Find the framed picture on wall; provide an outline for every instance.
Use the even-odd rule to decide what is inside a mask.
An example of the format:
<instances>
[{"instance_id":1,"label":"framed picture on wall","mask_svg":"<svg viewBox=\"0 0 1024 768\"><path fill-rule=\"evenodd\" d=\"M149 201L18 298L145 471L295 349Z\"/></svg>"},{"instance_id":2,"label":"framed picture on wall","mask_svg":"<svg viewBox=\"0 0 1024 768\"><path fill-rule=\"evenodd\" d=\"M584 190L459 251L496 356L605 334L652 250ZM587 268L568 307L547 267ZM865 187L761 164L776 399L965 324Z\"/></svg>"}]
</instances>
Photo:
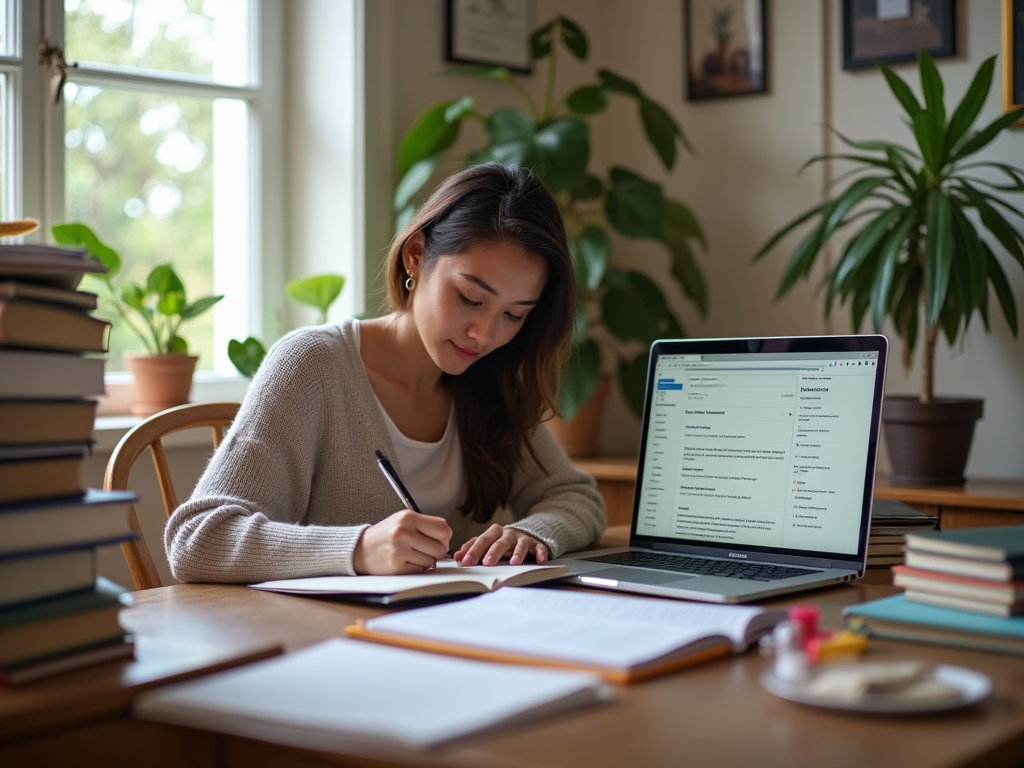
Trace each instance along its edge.
<instances>
[{"instance_id":1,"label":"framed picture on wall","mask_svg":"<svg viewBox=\"0 0 1024 768\"><path fill-rule=\"evenodd\" d=\"M1016 108L1024 106L1024 0L1003 0L1003 47L1002 45L1004 111L1008 112ZM1024 125L1024 117L1014 125Z\"/></svg>"},{"instance_id":2,"label":"framed picture on wall","mask_svg":"<svg viewBox=\"0 0 1024 768\"><path fill-rule=\"evenodd\" d=\"M687 99L693 101L707 99L762 93L767 90L766 20L766 0L684 0L685 74Z\"/></svg>"},{"instance_id":3,"label":"framed picture on wall","mask_svg":"<svg viewBox=\"0 0 1024 768\"><path fill-rule=\"evenodd\" d=\"M956 52L956 0L842 0L843 68L847 70L872 67L875 60L888 64L916 61L918 50L923 48L934 58L954 56Z\"/></svg>"},{"instance_id":4,"label":"framed picture on wall","mask_svg":"<svg viewBox=\"0 0 1024 768\"><path fill-rule=\"evenodd\" d=\"M449 62L502 66L515 71L529 73L532 68L529 40L532 21L532 0L446 0L446 58Z\"/></svg>"}]
</instances>

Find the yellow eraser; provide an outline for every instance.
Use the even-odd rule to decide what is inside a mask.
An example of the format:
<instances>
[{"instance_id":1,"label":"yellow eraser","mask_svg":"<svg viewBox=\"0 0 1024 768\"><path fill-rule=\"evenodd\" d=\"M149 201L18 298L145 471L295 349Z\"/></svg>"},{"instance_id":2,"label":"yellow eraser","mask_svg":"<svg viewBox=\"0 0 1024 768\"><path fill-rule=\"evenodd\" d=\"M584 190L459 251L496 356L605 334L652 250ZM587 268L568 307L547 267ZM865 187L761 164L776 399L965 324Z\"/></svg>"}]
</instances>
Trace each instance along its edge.
<instances>
[{"instance_id":1,"label":"yellow eraser","mask_svg":"<svg viewBox=\"0 0 1024 768\"><path fill-rule=\"evenodd\" d=\"M812 663L820 663L834 661L847 660L851 657L858 656L865 650L868 636L845 630L826 638L815 638L808 642L807 647L808 660Z\"/></svg>"}]
</instances>

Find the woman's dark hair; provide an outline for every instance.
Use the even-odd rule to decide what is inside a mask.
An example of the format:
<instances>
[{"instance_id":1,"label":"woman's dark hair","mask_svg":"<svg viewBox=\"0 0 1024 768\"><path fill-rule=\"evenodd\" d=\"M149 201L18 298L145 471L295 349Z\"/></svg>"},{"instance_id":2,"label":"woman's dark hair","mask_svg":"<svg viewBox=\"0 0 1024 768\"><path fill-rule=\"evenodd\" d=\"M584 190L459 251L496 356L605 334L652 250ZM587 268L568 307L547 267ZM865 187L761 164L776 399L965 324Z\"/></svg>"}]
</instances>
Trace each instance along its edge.
<instances>
[{"instance_id":1,"label":"woman's dark hair","mask_svg":"<svg viewBox=\"0 0 1024 768\"><path fill-rule=\"evenodd\" d=\"M467 494L459 510L476 521L485 522L510 498L514 473L520 466L531 435L548 411L557 413L557 393L561 374L571 349L576 303L575 281L563 223L557 204L542 183L527 169L493 162L468 168L444 180L392 242L385 267L389 310L402 311L409 299L402 253L407 240L418 231L424 232L426 269L437 257L462 253L476 244L514 243L545 262L548 278L539 300L511 341L472 364L462 375L443 375L455 405L467 481Z\"/></svg>"}]
</instances>

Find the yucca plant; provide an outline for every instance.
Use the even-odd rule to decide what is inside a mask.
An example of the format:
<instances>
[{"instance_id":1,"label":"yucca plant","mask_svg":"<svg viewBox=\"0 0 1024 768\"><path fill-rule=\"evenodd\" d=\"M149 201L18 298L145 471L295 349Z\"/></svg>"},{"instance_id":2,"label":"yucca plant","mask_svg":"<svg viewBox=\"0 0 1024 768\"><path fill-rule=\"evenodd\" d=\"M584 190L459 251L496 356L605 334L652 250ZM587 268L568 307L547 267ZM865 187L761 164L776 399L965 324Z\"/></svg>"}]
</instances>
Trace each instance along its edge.
<instances>
[{"instance_id":1,"label":"yucca plant","mask_svg":"<svg viewBox=\"0 0 1024 768\"><path fill-rule=\"evenodd\" d=\"M661 287L642 272L612 265L610 230L628 238L660 241L669 254L672 276L684 295L704 314L707 304L705 282L693 254L695 243L706 247L703 233L689 207L666 196L661 185L617 164L603 172L590 170L590 119L606 109L614 95L636 103L643 134L667 172L673 168L679 147L691 149L681 129L667 110L644 93L638 84L606 69L598 70L595 82L581 84L561 95L555 92L558 47L562 46L579 61L588 59L588 40L581 27L559 15L532 32L531 59L546 65L539 97L535 99L505 67L478 66L454 68L445 74L491 79L507 85L519 104L481 114L469 95L428 106L404 136L399 149L400 180L393 198L399 229L410 219L423 189L455 142L464 123L479 123L486 133L483 146L458 156L466 165L495 160L531 168L555 196L564 218L577 275L580 298L576 349L562 382L559 398L562 417L570 421L596 388L602 371L602 351L590 330L602 324L607 331L605 349L617 357L619 387L628 405L638 415L642 413L649 345L657 338L683 336L682 324L671 310Z\"/></svg>"},{"instance_id":2,"label":"yucca plant","mask_svg":"<svg viewBox=\"0 0 1024 768\"><path fill-rule=\"evenodd\" d=\"M1015 338L1018 331L1016 307L1006 274L982 233L986 230L1024 268L1024 237L1018 225L1024 213L994 193L1024 193L1024 170L1007 164L973 159L975 155L1024 114L1024 108L1009 112L976 131L973 127L991 88L996 56L984 61L960 102L947 118L943 81L931 57L921 49L918 59L923 106L906 82L884 64L877 64L904 113L917 145L914 149L885 141L854 141L833 131L854 152L813 157L804 167L825 160L844 160L856 166L839 180L855 177L841 193L806 212L774 234L754 258L762 258L789 232L814 219L814 226L797 247L782 276L777 296L784 296L800 278L807 276L832 235L857 222L864 222L849 241L840 259L826 277L825 294L826 315L836 300L850 304L854 328L859 330L869 310L875 331L880 333L886 316L891 317L903 344L903 362L909 369L918 337L923 336L924 347L920 402L933 402L935 345L941 332L954 345L976 310L989 330L989 283ZM1016 228L1004 213L1018 217ZM977 175L988 171L990 179Z\"/></svg>"}]
</instances>

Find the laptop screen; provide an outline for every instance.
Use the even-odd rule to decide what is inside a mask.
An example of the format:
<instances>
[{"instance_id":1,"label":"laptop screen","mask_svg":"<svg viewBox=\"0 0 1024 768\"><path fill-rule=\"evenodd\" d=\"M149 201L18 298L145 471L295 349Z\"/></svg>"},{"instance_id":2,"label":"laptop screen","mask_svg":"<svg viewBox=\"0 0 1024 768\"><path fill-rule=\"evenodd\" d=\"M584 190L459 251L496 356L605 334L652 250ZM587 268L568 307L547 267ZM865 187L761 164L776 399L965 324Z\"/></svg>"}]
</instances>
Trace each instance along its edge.
<instances>
[{"instance_id":1,"label":"laptop screen","mask_svg":"<svg viewBox=\"0 0 1024 768\"><path fill-rule=\"evenodd\" d=\"M841 343L809 344L808 340L782 339L760 347L793 349L795 341L826 351L692 351L702 342L658 342L652 351L640 471L634 519L634 535L662 540L760 550L857 556L861 545L866 499L870 499L880 395L886 344L854 344L856 351ZM879 339L875 337L831 337L845 339Z\"/></svg>"}]
</instances>

